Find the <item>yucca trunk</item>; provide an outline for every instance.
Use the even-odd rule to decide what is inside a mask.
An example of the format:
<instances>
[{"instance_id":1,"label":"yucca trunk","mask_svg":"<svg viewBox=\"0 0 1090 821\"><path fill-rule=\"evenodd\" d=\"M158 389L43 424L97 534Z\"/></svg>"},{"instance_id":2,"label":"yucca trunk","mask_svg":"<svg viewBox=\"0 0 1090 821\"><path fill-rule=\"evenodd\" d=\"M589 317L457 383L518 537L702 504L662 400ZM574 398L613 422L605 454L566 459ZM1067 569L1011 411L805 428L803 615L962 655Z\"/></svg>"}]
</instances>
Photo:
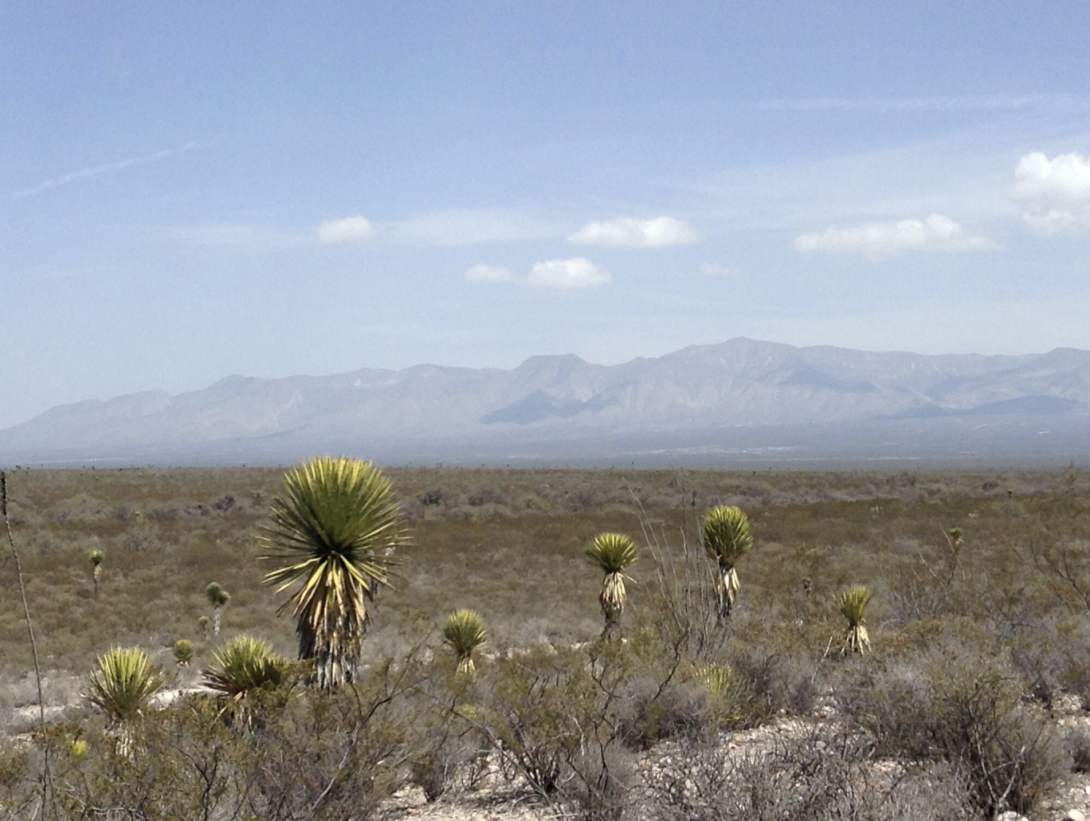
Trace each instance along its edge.
<instances>
[{"instance_id":1,"label":"yucca trunk","mask_svg":"<svg viewBox=\"0 0 1090 821\"><path fill-rule=\"evenodd\" d=\"M99 595L99 587L102 570L101 565L95 563L93 570L94 598L97 600Z\"/></svg>"},{"instance_id":2,"label":"yucca trunk","mask_svg":"<svg viewBox=\"0 0 1090 821\"><path fill-rule=\"evenodd\" d=\"M297 622L299 658L314 660L314 670L306 681L323 689L329 690L355 681L362 654L362 647L369 620L366 616L367 611L360 608L366 614L361 618L350 612L335 615L330 613L328 618L318 620L316 625L313 621L304 619Z\"/></svg>"},{"instance_id":3,"label":"yucca trunk","mask_svg":"<svg viewBox=\"0 0 1090 821\"><path fill-rule=\"evenodd\" d=\"M213 613L213 635L214 637L219 635L221 627L221 611L219 607L215 607Z\"/></svg>"},{"instance_id":4,"label":"yucca trunk","mask_svg":"<svg viewBox=\"0 0 1090 821\"><path fill-rule=\"evenodd\" d=\"M738 575L733 565L727 565L720 562L716 579L715 589L717 604L717 616L720 623L728 621L731 615L740 587Z\"/></svg>"},{"instance_id":5,"label":"yucca trunk","mask_svg":"<svg viewBox=\"0 0 1090 821\"><path fill-rule=\"evenodd\" d=\"M842 651L844 654L851 653L865 654L871 648L871 644L866 626L862 624L857 624L849 628L845 637L845 643Z\"/></svg>"},{"instance_id":6,"label":"yucca trunk","mask_svg":"<svg viewBox=\"0 0 1090 821\"><path fill-rule=\"evenodd\" d=\"M623 574L619 572L607 573L603 581L603 587L599 599L605 622L603 633L603 638L612 639L619 635L621 617L623 612L626 600L626 593Z\"/></svg>"},{"instance_id":7,"label":"yucca trunk","mask_svg":"<svg viewBox=\"0 0 1090 821\"><path fill-rule=\"evenodd\" d=\"M475 673L475 664L471 655L465 655L459 658L456 669L457 674L461 675L470 676Z\"/></svg>"}]
</instances>

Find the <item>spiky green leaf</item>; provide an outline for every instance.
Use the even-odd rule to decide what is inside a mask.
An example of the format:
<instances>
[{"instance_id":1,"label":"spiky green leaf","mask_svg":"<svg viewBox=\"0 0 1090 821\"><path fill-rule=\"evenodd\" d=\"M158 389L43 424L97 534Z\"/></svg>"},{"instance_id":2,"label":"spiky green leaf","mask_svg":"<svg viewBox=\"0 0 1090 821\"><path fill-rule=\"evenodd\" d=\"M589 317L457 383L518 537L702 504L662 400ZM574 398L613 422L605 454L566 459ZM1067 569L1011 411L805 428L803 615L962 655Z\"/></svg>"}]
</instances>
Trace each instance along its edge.
<instances>
[{"instance_id":1,"label":"spiky green leaf","mask_svg":"<svg viewBox=\"0 0 1090 821\"><path fill-rule=\"evenodd\" d=\"M138 648L113 648L97 660L97 670L92 671L89 680L89 691L86 697L90 702L104 711L113 723L129 721L148 708L164 682L160 669L152 665L150 657Z\"/></svg>"},{"instance_id":2,"label":"spiky green leaf","mask_svg":"<svg viewBox=\"0 0 1090 821\"><path fill-rule=\"evenodd\" d=\"M724 567L732 567L737 560L752 548L753 542L749 520L745 513L740 508L732 506L719 506L706 513L703 524L703 544L708 554Z\"/></svg>"}]
</instances>

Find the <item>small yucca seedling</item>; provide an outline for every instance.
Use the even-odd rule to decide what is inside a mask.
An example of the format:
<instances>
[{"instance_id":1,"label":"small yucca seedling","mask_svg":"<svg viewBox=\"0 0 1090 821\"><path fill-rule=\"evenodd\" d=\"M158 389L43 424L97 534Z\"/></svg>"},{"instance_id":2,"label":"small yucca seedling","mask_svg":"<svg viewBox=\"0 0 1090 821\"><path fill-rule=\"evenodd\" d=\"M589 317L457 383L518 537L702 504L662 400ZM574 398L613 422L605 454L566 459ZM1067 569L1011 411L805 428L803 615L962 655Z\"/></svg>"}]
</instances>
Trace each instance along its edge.
<instances>
[{"instance_id":1,"label":"small yucca seedling","mask_svg":"<svg viewBox=\"0 0 1090 821\"><path fill-rule=\"evenodd\" d=\"M96 549L89 552L89 556L92 566L92 574L94 586L94 594L96 599L98 598L99 586L102 573L102 564L104 557L104 552L100 549Z\"/></svg>"},{"instance_id":2,"label":"small yucca seedling","mask_svg":"<svg viewBox=\"0 0 1090 821\"><path fill-rule=\"evenodd\" d=\"M586 557L604 573L602 589L599 596L599 603L605 619L604 636L612 635L616 630L627 599L625 580L630 579L623 572L637 561L638 557L635 545L629 537L615 533L604 533L597 536L585 552Z\"/></svg>"},{"instance_id":3,"label":"small yucca seedling","mask_svg":"<svg viewBox=\"0 0 1090 821\"><path fill-rule=\"evenodd\" d=\"M213 636L219 636L221 625L221 610L230 600L230 595L218 582L211 582L206 589L206 594L209 601L213 607Z\"/></svg>"},{"instance_id":4,"label":"small yucca seedling","mask_svg":"<svg viewBox=\"0 0 1090 821\"><path fill-rule=\"evenodd\" d=\"M184 639L178 639L173 646L173 654L177 663L181 667L188 667L194 655L194 646L192 642Z\"/></svg>"},{"instance_id":5,"label":"small yucca seedling","mask_svg":"<svg viewBox=\"0 0 1090 821\"><path fill-rule=\"evenodd\" d=\"M848 622L848 627L842 651L845 654L849 652L863 654L870 648L871 644L865 624L865 610L872 596L871 592L864 586L856 586L841 593L838 602L838 607Z\"/></svg>"},{"instance_id":6,"label":"small yucca seedling","mask_svg":"<svg viewBox=\"0 0 1090 821\"><path fill-rule=\"evenodd\" d=\"M697 676L708 688L712 700L719 700L729 692L733 684L734 678L734 671L730 666L722 665L707 664L697 667Z\"/></svg>"},{"instance_id":7,"label":"small yucca seedling","mask_svg":"<svg viewBox=\"0 0 1090 821\"><path fill-rule=\"evenodd\" d=\"M89 681L89 691L86 697L91 703L103 710L112 724L122 724L134 719L150 706L155 696L163 686L164 681L160 669L152 665L149 655L137 648L124 649L115 647L97 660L97 670L92 671Z\"/></svg>"},{"instance_id":8,"label":"small yucca seedling","mask_svg":"<svg viewBox=\"0 0 1090 821\"><path fill-rule=\"evenodd\" d=\"M210 621L208 617L203 615L198 618L198 626L200 627L203 637L207 639L208 629Z\"/></svg>"},{"instance_id":9,"label":"small yucca seedling","mask_svg":"<svg viewBox=\"0 0 1090 821\"><path fill-rule=\"evenodd\" d=\"M958 526L948 529L947 534L952 545L956 547L961 545L962 539L962 530Z\"/></svg>"},{"instance_id":10,"label":"small yucca seedling","mask_svg":"<svg viewBox=\"0 0 1090 821\"><path fill-rule=\"evenodd\" d=\"M68 744L68 754L72 759L77 760L81 759L86 756L90 748L88 742L81 739L71 739Z\"/></svg>"},{"instance_id":11,"label":"small yucca seedling","mask_svg":"<svg viewBox=\"0 0 1090 821\"><path fill-rule=\"evenodd\" d=\"M729 618L740 587L735 563L752 548L753 542L748 516L739 508L732 506L718 506L707 513L703 523L703 544L709 556L717 562L716 583L715 587L718 607L718 617L721 623Z\"/></svg>"},{"instance_id":12,"label":"small yucca seedling","mask_svg":"<svg viewBox=\"0 0 1090 821\"><path fill-rule=\"evenodd\" d=\"M456 655L458 673L467 675L473 673L475 669L473 658L474 651L486 641L486 631L482 617L474 611L462 608L448 616L444 623L442 630L444 642L450 646Z\"/></svg>"}]
</instances>

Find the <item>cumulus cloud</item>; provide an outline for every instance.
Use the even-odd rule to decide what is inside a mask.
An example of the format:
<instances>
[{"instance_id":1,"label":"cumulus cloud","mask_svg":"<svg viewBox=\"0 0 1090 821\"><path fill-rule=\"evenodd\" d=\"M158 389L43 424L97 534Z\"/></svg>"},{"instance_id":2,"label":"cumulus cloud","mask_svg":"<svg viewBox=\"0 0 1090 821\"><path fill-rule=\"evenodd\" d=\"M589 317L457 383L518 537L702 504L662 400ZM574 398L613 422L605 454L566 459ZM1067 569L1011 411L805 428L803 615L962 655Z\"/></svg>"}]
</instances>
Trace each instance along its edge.
<instances>
[{"instance_id":1,"label":"cumulus cloud","mask_svg":"<svg viewBox=\"0 0 1090 821\"><path fill-rule=\"evenodd\" d=\"M843 228L828 227L825 232L800 235L793 242L794 248L801 253L820 252L838 255L859 255L871 261L879 261L911 252L954 253L996 249L995 243L986 237L968 235L959 223L947 217L935 214L923 220L909 219L890 222L878 222Z\"/></svg>"},{"instance_id":2,"label":"cumulus cloud","mask_svg":"<svg viewBox=\"0 0 1090 821\"><path fill-rule=\"evenodd\" d=\"M698 233L684 221L666 216L650 219L620 218L604 221L592 221L567 237L570 243L584 245L610 245L655 248L692 244L700 239Z\"/></svg>"},{"instance_id":3,"label":"cumulus cloud","mask_svg":"<svg viewBox=\"0 0 1090 821\"><path fill-rule=\"evenodd\" d=\"M553 260L534 264L526 280L528 285L564 289L577 289L597 287L611 282L611 275L584 258Z\"/></svg>"},{"instance_id":4,"label":"cumulus cloud","mask_svg":"<svg viewBox=\"0 0 1090 821\"><path fill-rule=\"evenodd\" d=\"M508 268L501 266L495 266L484 264L479 264L469 268L464 274L466 282L507 282L514 281L515 278Z\"/></svg>"},{"instance_id":5,"label":"cumulus cloud","mask_svg":"<svg viewBox=\"0 0 1090 821\"><path fill-rule=\"evenodd\" d=\"M357 215L341 219L323 222L316 227L316 236L319 242L328 244L363 241L374 237L376 230L370 221L361 215Z\"/></svg>"},{"instance_id":6,"label":"cumulus cloud","mask_svg":"<svg viewBox=\"0 0 1090 821\"><path fill-rule=\"evenodd\" d=\"M1056 156L1052 161L1042 152L1033 152L1020 158L1014 172L1015 181L1008 191L1008 197L1023 207L1023 219L1030 228L1043 234L1050 235L1066 231L1090 228L1090 158L1074 153Z\"/></svg>"}]
</instances>

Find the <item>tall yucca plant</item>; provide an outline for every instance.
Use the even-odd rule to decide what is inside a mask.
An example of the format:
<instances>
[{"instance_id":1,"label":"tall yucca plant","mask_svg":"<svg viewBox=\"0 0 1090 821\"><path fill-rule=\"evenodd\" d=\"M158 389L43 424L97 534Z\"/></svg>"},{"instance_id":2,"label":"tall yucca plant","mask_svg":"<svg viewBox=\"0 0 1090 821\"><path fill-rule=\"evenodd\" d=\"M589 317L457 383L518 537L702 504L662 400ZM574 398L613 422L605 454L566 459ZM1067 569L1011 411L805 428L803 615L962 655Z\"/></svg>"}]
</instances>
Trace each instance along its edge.
<instances>
[{"instance_id":1,"label":"tall yucca plant","mask_svg":"<svg viewBox=\"0 0 1090 821\"><path fill-rule=\"evenodd\" d=\"M638 556L635 545L630 538L622 534L612 533L604 533L597 536L585 552L588 559L604 573L602 589L599 596L599 602L605 621L603 636L609 637L615 634L619 627L619 623L627 598L625 583L627 577L624 571L637 561Z\"/></svg>"},{"instance_id":2,"label":"tall yucca plant","mask_svg":"<svg viewBox=\"0 0 1090 821\"><path fill-rule=\"evenodd\" d=\"M222 608L230 601L231 595L217 582L211 582L206 589L206 595L210 603L213 607L213 636L218 636L221 628L221 616Z\"/></svg>"},{"instance_id":3,"label":"tall yucca plant","mask_svg":"<svg viewBox=\"0 0 1090 821\"><path fill-rule=\"evenodd\" d=\"M729 619L740 587L735 565L738 559L752 548L753 542L748 516L739 508L731 506L719 506L706 513L703 524L703 544L709 556L717 562L717 570L715 587L718 607L718 617L721 622Z\"/></svg>"},{"instance_id":4,"label":"tall yucca plant","mask_svg":"<svg viewBox=\"0 0 1090 821\"><path fill-rule=\"evenodd\" d=\"M97 660L97 669L92 671L89 681L89 691L86 698L105 713L112 724L116 725L131 721L137 717L150 706L155 696L163 686L164 680L159 668L153 666L148 655L138 648L123 649L116 648L109 651Z\"/></svg>"},{"instance_id":5,"label":"tall yucca plant","mask_svg":"<svg viewBox=\"0 0 1090 821\"><path fill-rule=\"evenodd\" d=\"M871 644L865 622L865 610L872 596L871 592L864 586L856 586L843 592L838 599L838 607L848 622L848 627L845 637L842 653L846 654L849 652L863 654L870 648Z\"/></svg>"},{"instance_id":6,"label":"tall yucca plant","mask_svg":"<svg viewBox=\"0 0 1090 821\"><path fill-rule=\"evenodd\" d=\"M473 674L475 668L473 652L486 641L486 631L482 617L473 610L462 609L453 613L445 620L442 630L445 643L449 645L455 653L457 661L457 673L467 675Z\"/></svg>"},{"instance_id":7,"label":"tall yucca plant","mask_svg":"<svg viewBox=\"0 0 1090 821\"><path fill-rule=\"evenodd\" d=\"M266 552L261 559L284 563L265 576L265 583L278 585L277 593L292 590L278 613L291 609L296 621L300 658L314 660L313 682L327 690L354 680L377 586L390 584L394 549L405 542L399 506L388 479L372 463L343 458L319 457L285 473L284 494L274 502L272 527L263 528L261 540Z\"/></svg>"},{"instance_id":8,"label":"tall yucca plant","mask_svg":"<svg viewBox=\"0 0 1090 821\"><path fill-rule=\"evenodd\" d=\"M100 549L94 549L89 552L89 556L92 566L92 575L94 587L94 597L98 599L99 586L102 574L102 565L104 558L104 552Z\"/></svg>"}]
</instances>

